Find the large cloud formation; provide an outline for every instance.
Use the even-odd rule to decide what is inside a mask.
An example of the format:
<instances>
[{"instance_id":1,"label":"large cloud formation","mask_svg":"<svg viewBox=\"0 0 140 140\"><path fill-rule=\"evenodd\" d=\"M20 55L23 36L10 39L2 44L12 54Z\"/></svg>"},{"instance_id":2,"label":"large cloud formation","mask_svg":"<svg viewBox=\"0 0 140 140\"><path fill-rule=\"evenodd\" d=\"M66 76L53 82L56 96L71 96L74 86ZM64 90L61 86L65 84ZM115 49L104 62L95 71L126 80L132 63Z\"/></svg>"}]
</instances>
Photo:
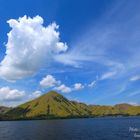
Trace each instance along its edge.
<instances>
[{"instance_id":1,"label":"large cloud formation","mask_svg":"<svg viewBox=\"0 0 140 140\"><path fill-rule=\"evenodd\" d=\"M42 26L44 22L42 17L38 16L32 18L25 16L18 19L19 20L11 19L7 21L7 22L12 29L11 30L8 34L8 41L6 45L6 54L3 60L1 61L0 66L0 77L6 80L14 80L21 79L23 78L34 74L39 70L48 64L53 58L56 54L66 51L68 47L66 43L60 42L60 36L59 38L60 33L58 31L58 27L59 26L54 23L51 24L46 27Z\"/></svg>"}]
</instances>

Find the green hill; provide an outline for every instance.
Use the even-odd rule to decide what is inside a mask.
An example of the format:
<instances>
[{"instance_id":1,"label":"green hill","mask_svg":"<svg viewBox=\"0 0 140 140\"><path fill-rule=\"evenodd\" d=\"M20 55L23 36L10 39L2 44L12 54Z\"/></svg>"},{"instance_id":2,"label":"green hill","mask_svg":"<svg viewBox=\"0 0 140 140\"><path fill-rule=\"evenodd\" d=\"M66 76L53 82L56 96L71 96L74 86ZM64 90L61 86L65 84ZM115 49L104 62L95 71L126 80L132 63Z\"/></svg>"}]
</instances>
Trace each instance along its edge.
<instances>
[{"instance_id":1,"label":"green hill","mask_svg":"<svg viewBox=\"0 0 140 140\"><path fill-rule=\"evenodd\" d=\"M61 95L54 91L51 91L46 94L34 100L30 101L15 108L10 110L7 114L11 117L14 118L57 118L74 117L87 116L89 115L89 111L88 106L81 104L75 103L77 102L72 102L68 100Z\"/></svg>"},{"instance_id":2,"label":"green hill","mask_svg":"<svg viewBox=\"0 0 140 140\"><path fill-rule=\"evenodd\" d=\"M3 114L0 119L3 120L22 119L41 119L58 118L62 118L87 117L106 116L116 116L120 115L127 116L131 115L132 116L136 115L140 115L140 106L134 106L127 104L119 104L114 106L110 106L90 105L86 105L86 104L73 101L70 101L64 97L60 94L54 91L51 91L46 94L43 95L38 98L18 106L14 108L10 109L4 113Z\"/></svg>"},{"instance_id":3,"label":"green hill","mask_svg":"<svg viewBox=\"0 0 140 140\"><path fill-rule=\"evenodd\" d=\"M125 104L125 103L123 104L118 104L114 106L102 106L96 105L92 106L91 104L90 109L91 111L93 116L116 116L120 115L127 116L131 116L140 115L140 106L133 106L129 104Z\"/></svg>"}]
</instances>

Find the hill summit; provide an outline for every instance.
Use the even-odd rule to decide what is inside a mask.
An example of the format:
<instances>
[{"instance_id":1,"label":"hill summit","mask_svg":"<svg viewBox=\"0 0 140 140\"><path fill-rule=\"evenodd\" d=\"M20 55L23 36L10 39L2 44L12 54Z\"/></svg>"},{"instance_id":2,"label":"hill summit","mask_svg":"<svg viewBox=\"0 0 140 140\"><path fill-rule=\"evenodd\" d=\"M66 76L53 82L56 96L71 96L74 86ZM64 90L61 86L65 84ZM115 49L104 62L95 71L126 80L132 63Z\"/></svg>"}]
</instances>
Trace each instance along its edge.
<instances>
[{"instance_id":1,"label":"hill summit","mask_svg":"<svg viewBox=\"0 0 140 140\"><path fill-rule=\"evenodd\" d=\"M131 116L140 115L140 106L134 106L127 104L118 104L114 106L109 106L91 105L87 105L83 103L80 103L75 101L71 101L67 99L63 96L55 91L51 91L33 100L20 105L14 108L7 109L7 107L4 111L4 107L2 112L0 115L0 120L5 120L24 119L39 119L58 118L62 118L87 117L106 116L116 116L120 115L127 116Z\"/></svg>"},{"instance_id":2,"label":"hill summit","mask_svg":"<svg viewBox=\"0 0 140 140\"><path fill-rule=\"evenodd\" d=\"M8 112L8 115L12 116L16 118L16 117L21 118L51 118L68 117L73 117L84 116L88 116L90 112L87 105L83 104L79 104L75 102L70 101L64 97L60 94L54 91L51 91L43 95L38 98L23 104L13 109Z\"/></svg>"}]
</instances>

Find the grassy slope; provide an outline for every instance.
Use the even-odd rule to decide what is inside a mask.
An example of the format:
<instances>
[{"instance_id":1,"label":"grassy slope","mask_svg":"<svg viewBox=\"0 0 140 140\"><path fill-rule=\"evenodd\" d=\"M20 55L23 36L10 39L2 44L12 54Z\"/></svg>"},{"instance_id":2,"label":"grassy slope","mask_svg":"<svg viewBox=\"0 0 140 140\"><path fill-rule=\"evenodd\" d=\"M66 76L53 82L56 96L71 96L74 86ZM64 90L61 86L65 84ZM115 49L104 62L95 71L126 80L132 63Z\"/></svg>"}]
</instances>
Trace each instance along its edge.
<instances>
[{"instance_id":1,"label":"grassy slope","mask_svg":"<svg viewBox=\"0 0 140 140\"><path fill-rule=\"evenodd\" d=\"M36 99L23 104L13 109L12 109L5 114L6 117L4 118L17 119L28 119L37 118L41 119L48 118L58 118L77 117L84 117L91 116L89 117L98 116L105 116L114 115L112 116L119 115L140 115L140 106L134 106L127 104L123 104L112 106L107 106L89 105L89 106L85 104L76 102L74 101L70 101L61 95L54 91L51 91Z\"/></svg>"},{"instance_id":2,"label":"grassy slope","mask_svg":"<svg viewBox=\"0 0 140 140\"><path fill-rule=\"evenodd\" d=\"M129 116L140 115L140 106L134 106L127 104L117 104L119 105L111 106L90 106L91 112L92 110L92 115L97 116L104 116L115 115L113 116L118 115L122 115L126 116L124 115Z\"/></svg>"},{"instance_id":3,"label":"grassy slope","mask_svg":"<svg viewBox=\"0 0 140 140\"><path fill-rule=\"evenodd\" d=\"M9 111L8 114L12 115L12 116L28 118L41 117L46 117L50 118L55 117L72 117L81 116L85 116L89 115L89 112L87 110L83 110L83 108L79 105L75 104L75 103L68 100L61 95L54 91L50 91L49 93L45 94L42 96L36 99L21 105L16 108Z\"/></svg>"}]
</instances>

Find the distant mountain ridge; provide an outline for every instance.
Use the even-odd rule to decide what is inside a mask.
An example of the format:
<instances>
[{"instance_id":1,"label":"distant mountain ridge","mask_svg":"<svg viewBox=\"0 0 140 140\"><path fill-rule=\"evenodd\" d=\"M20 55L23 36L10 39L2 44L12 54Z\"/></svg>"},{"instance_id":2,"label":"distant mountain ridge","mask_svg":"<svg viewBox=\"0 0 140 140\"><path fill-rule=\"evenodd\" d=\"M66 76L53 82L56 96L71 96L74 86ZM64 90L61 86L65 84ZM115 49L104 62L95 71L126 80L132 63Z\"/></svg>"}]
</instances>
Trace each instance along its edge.
<instances>
[{"instance_id":1,"label":"distant mountain ridge","mask_svg":"<svg viewBox=\"0 0 140 140\"><path fill-rule=\"evenodd\" d=\"M0 106L0 114L4 114L11 109L8 107Z\"/></svg>"},{"instance_id":2,"label":"distant mountain ridge","mask_svg":"<svg viewBox=\"0 0 140 140\"><path fill-rule=\"evenodd\" d=\"M134 106L127 104L120 104L113 106L108 106L92 105L88 105L74 101L70 101L60 94L54 91L51 91L46 94L43 95L38 98L28 102L20 105L14 108L10 108L10 109L5 108L6 110L1 113L0 111L0 119L3 120L7 120L26 119L43 119L62 118L69 118L88 117L107 116L116 116L120 115L127 116L131 115L132 116L136 115L140 115L140 106Z\"/></svg>"}]
</instances>

